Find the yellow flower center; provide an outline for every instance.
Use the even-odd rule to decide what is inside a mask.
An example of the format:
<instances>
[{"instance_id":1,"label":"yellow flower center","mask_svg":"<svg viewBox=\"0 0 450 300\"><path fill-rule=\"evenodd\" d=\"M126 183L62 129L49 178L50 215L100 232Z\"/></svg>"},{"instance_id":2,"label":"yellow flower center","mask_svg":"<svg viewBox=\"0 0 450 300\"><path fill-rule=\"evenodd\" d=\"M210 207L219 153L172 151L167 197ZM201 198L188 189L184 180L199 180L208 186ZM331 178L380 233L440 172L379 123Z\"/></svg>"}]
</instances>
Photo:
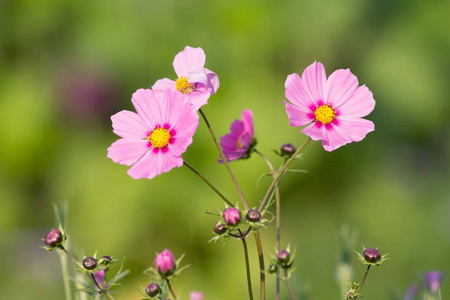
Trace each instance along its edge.
<instances>
[{"instance_id":1,"label":"yellow flower center","mask_svg":"<svg viewBox=\"0 0 450 300\"><path fill-rule=\"evenodd\" d=\"M168 130L160 127L156 127L150 134L148 138L154 148L162 148L168 145L170 140L171 136Z\"/></svg>"},{"instance_id":2,"label":"yellow flower center","mask_svg":"<svg viewBox=\"0 0 450 300\"><path fill-rule=\"evenodd\" d=\"M315 115L316 120L320 122L325 125L326 124L330 123L335 119L336 115L331 105L327 104L326 104L318 107L314 113Z\"/></svg>"},{"instance_id":3,"label":"yellow flower center","mask_svg":"<svg viewBox=\"0 0 450 300\"><path fill-rule=\"evenodd\" d=\"M194 85L188 82L187 78L186 77L183 77L176 79L176 89L182 94L190 94L194 89Z\"/></svg>"}]
</instances>

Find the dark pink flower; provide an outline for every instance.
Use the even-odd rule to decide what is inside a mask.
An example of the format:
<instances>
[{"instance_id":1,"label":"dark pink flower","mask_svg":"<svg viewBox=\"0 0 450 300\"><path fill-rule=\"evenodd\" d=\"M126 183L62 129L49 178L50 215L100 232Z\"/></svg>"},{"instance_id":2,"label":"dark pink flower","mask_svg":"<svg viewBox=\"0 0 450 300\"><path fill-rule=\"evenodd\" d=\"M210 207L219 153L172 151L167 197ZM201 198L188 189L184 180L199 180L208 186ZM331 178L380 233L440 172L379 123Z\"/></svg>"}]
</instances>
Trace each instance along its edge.
<instances>
[{"instance_id":1,"label":"dark pink flower","mask_svg":"<svg viewBox=\"0 0 450 300\"><path fill-rule=\"evenodd\" d=\"M230 133L227 134L221 137L220 145L221 145L224 154L228 161L231 161L243 158L248 158L252 147L255 143L254 138L253 122L253 118L252 111L248 110L243 110L242 115L242 121L237 119L233 121L230 127ZM219 162L223 162L222 159L219 158Z\"/></svg>"},{"instance_id":2,"label":"dark pink flower","mask_svg":"<svg viewBox=\"0 0 450 300\"><path fill-rule=\"evenodd\" d=\"M167 249L164 249L161 253L157 254L155 261L155 266L158 272L163 276L167 276L171 275L175 271L176 263L175 264L175 259L171 251Z\"/></svg>"},{"instance_id":3,"label":"dark pink flower","mask_svg":"<svg viewBox=\"0 0 450 300\"><path fill-rule=\"evenodd\" d=\"M320 62L315 62L306 68L301 77L297 74L288 75L285 85L285 96L292 103L284 102L291 126L307 126L301 131L314 140L321 140L325 150L332 151L348 143L361 141L369 132L374 131L374 122L361 118L366 116L374 109L375 101L371 92L365 85L359 86L357 77L352 74L349 69L342 69L334 71L327 80L324 66Z\"/></svg>"},{"instance_id":4,"label":"dark pink flower","mask_svg":"<svg viewBox=\"0 0 450 300\"><path fill-rule=\"evenodd\" d=\"M106 273L106 272L103 268L102 270L96 271L94 272L94 276L93 274L95 280L100 287L102 287L105 285Z\"/></svg>"},{"instance_id":5,"label":"dark pink flower","mask_svg":"<svg viewBox=\"0 0 450 300\"><path fill-rule=\"evenodd\" d=\"M157 81L152 88L155 92L162 91L168 88L175 89L180 93L188 96L189 102L191 104L197 109L206 104L211 94L215 94L220 85L218 77L215 73L205 68L204 68L206 57L202 48L194 48L186 46L184 50L178 53L175 57L173 62L173 66L178 77L175 81L166 78Z\"/></svg>"},{"instance_id":6,"label":"dark pink flower","mask_svg":"<svg viewBox=\"0 0 450 300\"><path fill-rule=\"evenodd\" d=\"M225 209L225 210L222 215L222 216L224 220L227 225L234 226L238 224L241 220L241 213L239 209L232 207Z\"/></svg>"},{"instance_id":7,"label":"dark pink flower","mask_svg":"<svg viewBox=\"0 0 450 300\"><path fill-rule=\"evenodd\" d=\"M128 171L128 175L135 179L142 178L150 179L175 167L180 167L183 163L182 154L192 142L192 138L198 125L198 114L188 102L186 97L175 90L169 88L163 93L155 93L151 90L140 89L132 95L132 101L137 113L124 110L112 116L113 129L114 133L121 137L108 148L108 157L117 163L132 166Z\"/></svg>"}]
</instances>

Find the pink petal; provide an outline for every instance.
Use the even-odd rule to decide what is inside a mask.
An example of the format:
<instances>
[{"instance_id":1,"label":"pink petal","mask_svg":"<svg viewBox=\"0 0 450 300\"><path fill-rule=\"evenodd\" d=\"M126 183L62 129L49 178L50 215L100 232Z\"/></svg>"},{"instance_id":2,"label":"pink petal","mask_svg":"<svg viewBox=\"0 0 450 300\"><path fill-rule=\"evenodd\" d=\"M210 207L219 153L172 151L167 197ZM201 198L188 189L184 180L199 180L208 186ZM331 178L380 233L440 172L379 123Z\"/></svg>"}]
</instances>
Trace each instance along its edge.
<instances>
[{"instance_id":1,"label":"pink petal","mask_svg":"<svg viewBox=\"0 0 450 300\"><path fill-rule=\"evenodd\" d=\"M308 87L303 85L302 81L299 75L294 73L288 76L285 83L285 96L288 100L301 109L306 112L310 112L314 108L317 106L317 99L312 98L311 94L306 91Z\"/></svg>"},{"instance_id":2,"label":"pink petal","mask_svg":"<svg viewBox=\"0 0 450 300\"><path fill-rule=\"evenodd\" d=\"M132 96L132 102L137 112L148 128L153 129L160 121L159 115L156 109L155 111L155 106L157 106L157 101L155 100L155 96L152 90L148 89L138 89Z\"/></svg>"},{"instance_id":3,"label":"pink petal","mask_svg":"<svg viewBox=\"0 0 450 300\"><path fill-rule=\"evenodd\" d=\"M199 83L205 86L207 86L208 82L207 74L204 69L203 69L192 72L189 72L189 73L187 77L188 82L192 84Z\"/></svg>"},{"instance_id":4,"label":"pink petal","mask_svg":"<svg viewBox=\"0 0 450 300\"><path fill-rule=\"evenodd\" d=\"M325 90L325 102L333 105L333 107L338 107L352 97L358 87L358 81L357 77L352 74L349 69L340 69L332 73L328 79Z\"/></svg>"},{"instance_id":5,"label":"pink petal","mask_svg":"<svg viewBox=\"0 0 450 300\"><path fill-rule=\"evenodd\" d=\"M207 88L210 90L211 94L215 94L217 91L220 85L219 79L217 75L213 72L205 68L204 69L207 74L207 79L208 83L207 84Z\"/></svg>"},{"instance_id":6,"label":"pink petal","mask_svg":"<svg viewBox=\"0 0 450 300\"><path fill-rule=\"evenodd\" d=\"M371 112L372 112L375 106L375 101L372 92L364 85L358 88L352 97L351 97L346 101L341 103L341 105L336 108L342 116L349 117L362 117L366 116Z\"/></svg>"},{"instance_id":7,"label":"pink petal","mask_svg":"<svg viewBox=\"0 0 450 300\"><path fill-rule=\"evenodd\" d=\"M118 113L117 113L111 117L113 129L113 132L117 135L124 138L147 138L149 130L143 122L139 115L133 112L124 110Z\"/></svg>"},{"instance_id":8,"label":"pink petal","mask_svg":"<svg viewBox=\"0 0 450 300\"><path fill-rule=\"evenodd\" d=\"M119 139L112 144L108 149L107 157L111 159L116 163L124 165L131 165L140 159L149 149L148 145L149 141L141 139Z\"/></svg>"},{"instance_id":9,"label":"pink petal","mask_svg":"<svg viewBox=\"0 0 450 300\"><path fill-rule=\"evenodd\" d=\"M310 116L311 112L310 111L306 111L299 107L291 104L285 101L282 102L285 104L287 114L290 122L290 125L296 127L303 126L308 124L314 120L315 119Z\"/></svg>"},{"instance_id":10,"label":"pink petal","mask_svg":"<svg viewBox=\"0 0 450 300\"><path fill-rule=\"evenodd\" d=\"M148 151L145 155L130 168L127 173L130 176L135 179L144 178L151 179L162 173L170 171L173 167L180 167L183 163L182 157L175 157L169 152L163 153L160 151L156 153L153 151Z\"/></svg>"},{"instance_id":11,"label":"pink petal","mask_svg":"<svg viewBox=\"0 0 450 300\"><path fill-rule=\"evenodd\" d=\"M253 128L253 115L251 110L246 110L244 109L241 117L243 125L244 131L248 133L250 139L252 139L254 135Z\"/></svg>"},{"instance_id":12,"label":"pink petal","mask_svg":"<svg viewBox=\"0 0 450 300\"><path fill-rule=\"evenodd\" d=\"M189 102L194 106L195 110L198 110L202 106L208 103L208 100L211 94L210 91L205 88L201 88L203 89L196 89L188 95Z\"/></svg>"},{"instance_id":13,"label":"pink petal","mask_svg":"<svg viewBox=\"0 0 450 300\"><path fill-rule=\"evenodd\" d=\"M205 54L202 48L194 48L186 46L184 50L178 53L175 57L173 62L173 66L177 75L179 78L188 76L189 72L192 72L202 70L204 66L206 58Z\"/></svg>"},{"instance_id":14,"label":"pink petal","mask_svg":"<svg viewBox=\"0 0 450 300\"><path fill-rule=\"evenodd\" d=\"M338 126L332 125L328 126L327 126L325 131L324 132L324 139L322 140L322 144L325 150L330 152L348 143L352 142L352 141L351 137L344 132L338 130Z\"/></svg>"},{"instance_id":15,"label":"pink petal","mask_svg":"<svg viewBox=\"0 0 450 300\"><path fill-rule=\"evenodd\" d=\"M304 71L301 78L302 85L304 88L305 92L309 95L309 99L313 100L317 105L317 101L324 100L324 91L326 87L326 82L327 82L325 69L323 65L319 62L315 62L307 67Z\"/></svg>"},{"instance_id":16,"label":"pink petal","mask_svg":"<svg viewBox=\"0 0 450 300\"><path fill-rule=\"evenodd\" d=\"M365 119L359 118L350 118L346 119L342 118L339 118L339 124L336 128L341 134L345 134L350 137L351 141L358 142L364 139L367 134L375 130L373 122Z\"/></svg>"},{"instance_id":17,"label":"pink petal","mask_svg":"<svg viewBox=\"0 0 450 300\"><path fill-rule=\"evenodd\" d=\"M159 94L154 96L157 98L159 98L163 97L166 89L176 89L176 82L167 78L166 78L156 81L155 83L152 87L154 94ZM163 95L158 95L161 93Z\"/></svg>"},{"instance_id":18,"label":"pink petal","mask_svg":"<svg viewBox=\"0 0 450 300\"><path fill-rule=\"evenodd\" d=\"M323 124L319 122L315 122L304 128L301 132L309 136L313 141L323 140L325 135L325 126L321 125Z\"/></svg>"}]
</instances>

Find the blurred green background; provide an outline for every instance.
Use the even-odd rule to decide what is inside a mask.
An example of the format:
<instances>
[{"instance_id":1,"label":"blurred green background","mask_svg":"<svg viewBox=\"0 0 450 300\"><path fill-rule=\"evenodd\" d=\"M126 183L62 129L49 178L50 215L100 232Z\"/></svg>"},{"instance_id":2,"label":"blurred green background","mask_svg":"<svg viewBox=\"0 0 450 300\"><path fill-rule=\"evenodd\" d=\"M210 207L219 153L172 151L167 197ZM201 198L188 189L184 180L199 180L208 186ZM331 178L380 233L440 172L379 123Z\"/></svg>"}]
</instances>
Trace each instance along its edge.
<instances>
[{"instance_id":1,"label":"blurred green background","mask_svg":"<svg viewBox=\"0 0 450 300\"><path fill-rule=\"evenodd\" d=\"M294 165L309 172L287 175L282 186L282 244L297 248L296 271L291 283L297 291L306 286L310 299L338 299L340 291L335 279L339 257L338 232L344 223L360 233L354 249L378 246L382 253L389 253L390 259L381 267L373 269L363 290L366 299L388 299L394 290L402 295L413 282L420 283L420 274L432 269L448 271L450 264L450 138L449 123L450 101L450 1L389 0L215 1L139 0L135 1L1 0L0 5L0 255L0 299L64 299L58 255L39 248L46 233L55 225L51 203L69 203L68 235L71 247L86 255L111 255L117 258L126 257L125 268L131 271L117 290L116 299L141 299L137 287L148 285L148 279L140 272L152 265L156 253L168 247L177 256L186 253L184 263L192 265L174 283L175 290L185 300L190 290L204 291L207 299L246 299L246 285L241 244L236 242L208 244L216 217L204 213L224 208L222 201L187 168L177 168L152 180L132 180L126 173L127 167L116 164L106 157L106 150L117 138L112 132L109 116L123 109L133 110L130 99L134 90L150 87L158 78L175 78L172 63L173 57L187 45L204 48L207 56L206 67L219 74L221 87L203 109L219 137L227 132L230 124L245 108L253 111L258 147L276 166L282 161L271 151L287 141L299 146L307 138L290 126L282 104L286 75L301 71L315 60L323 62L329 75L338 68L349 68L373 93L378 105L368 118L376 123L376 130L362 142L350 144L328 154L317 141L304 150L304 160ZM238 197L224 167L216 162L217 154L204 123L200 123L192 144L182 157L206 176L235 203ZM256 185L258 177L268 169L259 157L254 156L249 160L232 163L232 167L249 202L256 206L265 193L269 180ZM273 251L275 237L273 224L261 234L266 257ZM257 259L253 239L249 239L256 298L258 294ZM359 281L365 270L354 256L354 281ZM274 279L269 277L267 299L274 299ZM445 299L450 295L448 279L441 290Z\"/></svg>"}]
</instances>

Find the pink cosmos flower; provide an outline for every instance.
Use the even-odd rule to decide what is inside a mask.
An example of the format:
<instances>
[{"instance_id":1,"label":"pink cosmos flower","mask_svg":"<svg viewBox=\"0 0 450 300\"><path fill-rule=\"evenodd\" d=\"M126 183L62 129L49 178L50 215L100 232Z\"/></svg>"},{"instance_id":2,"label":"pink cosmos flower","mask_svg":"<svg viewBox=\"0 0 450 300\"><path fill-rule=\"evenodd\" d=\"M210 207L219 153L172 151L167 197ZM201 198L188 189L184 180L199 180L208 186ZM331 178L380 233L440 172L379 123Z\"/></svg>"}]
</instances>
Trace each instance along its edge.
<instances>
[{"instance_id":1,"label":"pink cosmos flower","mask_svg":"<svg viewBox=\"0 0 450 300\"><path fill-rule=\"evenodd\" d=\"M239 119L234 120L230 127L230 133L227 134L221 137L221 141L220 144L222 148L224 154L228 161L231 161L243 158L249 158L251 149L257 143L254 139L253 122L253 118L252 111L248 110L243 110L242 117L242 121L238 120ZM224 162L219 157L219 162Z\"/></svg>"},{"instance_id":2,"label":"pink cosmos flower","mask_svg":"<svg viewBox=\"0 0 450 300\"><path fill-rule=\"evenodd\" d=\"M164 249L161 253L157 254L156 258L154 263L157 270L160 274L164 276L168 276L172 274L175 270L176 265L174 256L170 250L166 249Z\"/></svg>"},{"instance_id":3,"label":"pink cosmos flower","mask_svg":"<svg viewBox=\"0 0 450 300\"><path fill-rule=\"evenodd\" d=\"M189 101L195 108L197 110L207 102L211 94L215 94L220 85L218 77L215 73L205 68L204 68L206 57L202 48L194 48L186 46L184 50L178 53L175 57L173 62L173 66L178 77L175 81L166 78L157 81L152 88L155 92L162 91L168 88L176 89L182 94L188 96Z\"/></svg>"},{"instance_id":4,"label":"pink cosmos flower","mask_svg":"<svg viewBox=\"0 0 450 300\"><path fill-rule=\"evenodd\" d=\"M374 131L374 122L361 118L366 116L374 109L375 101L371 92L365 85L359 86L357 77L352 74L349 69L342 69L334 71L327 79L324 66L319 62L315 62L306 68L301 77L295 73L288 76L285 85L285 96L292 103L284 102L291 126L295 127L308 125L301 131L314 140L321 140L325 150L332 151L348 143L361 141L369 132Z\"/></svg>"},{"instance_id":5,"label":"pink cosmos flower","mask_svg":"<svg viewBox=\"0 0 450 300\"><path fill-rule=\"evenodd\" d=\"M205 295L201 292L192 291L191 293L190 291L190 300L203 300L204 296Z\"/></svg>"},{"instance_id":6,"label":"pink cosmos flower","mask_svg":"<svg viewBox=\"0 0 450 300\"><path fill-rule=\"evenodd\" d=\"M172 89L167 89L164 93L155 93L151 90L145 89L139 89L132 96L132 101L137 113L124 110L111 117L114 133L121 137L108 148L108 155L114 162L132 167L127 172L133 179L144 178L150 179L175 167L179 167L184 163L181 155L192 142L192 138L198 125L198 116L196 111L187 101L187 97Z\"/></svg>"}]
</instances>

